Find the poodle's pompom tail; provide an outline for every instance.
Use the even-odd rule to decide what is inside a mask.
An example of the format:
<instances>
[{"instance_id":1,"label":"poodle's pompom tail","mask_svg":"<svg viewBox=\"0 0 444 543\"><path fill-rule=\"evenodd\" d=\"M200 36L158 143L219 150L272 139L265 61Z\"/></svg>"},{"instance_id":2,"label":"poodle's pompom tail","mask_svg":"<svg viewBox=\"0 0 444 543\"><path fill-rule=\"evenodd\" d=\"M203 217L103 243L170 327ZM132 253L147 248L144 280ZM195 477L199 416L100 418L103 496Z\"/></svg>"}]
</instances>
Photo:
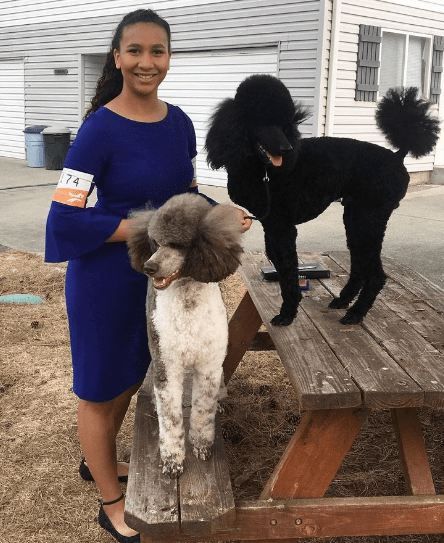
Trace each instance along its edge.
<instances>
[{"instance_id":1,"label":"poodle's pompom tail","mask_svg":"<svg viewBox=\"0 0 444 543\"><path fill-rule=\"evenodd\" d=\"M240 264L240 256L243 251L240 241L242 230L237 209L230 205L220 204L211 209L202 220L196 237L186 257L186 261L183 271L183 275L187 275L198 281L207 283L220 281L234 273Z\"/></svg>"},{"instance_id":2,"label":"poodle's pompom tail","mask_svg":"<svg viewBox=\"0 0 444 543\"><path fill-rule=\"evenodd\" d=\"M418 96L418 90L415 86L406 88L393 88L388 90L385 96L378 105L375 117L377 125L391 145L398 150L403 157L409 153L416 158L428 155L433 149L437 142L440 130L438 119L432 116L429 111L431 103Z\"/></svg>"},{"instance_id":3,"label":"poodle's pompom tail","mask_svg":"<svg viewBox=\"0 0 444 543\"><path fill-rule=\"evenodd\" d=\"M235 161L242 157L244 148L248 142L246 128L241 109L234 99L229 98L221 102L214 112L210 120L209 128L206 137L205 148L207 155L207 163L213 169L218 169L224 167L231 166L236 167Z\"/></svg>"},{"instance_id":4,"label":"poodle's pompom tail","mask_svg":"<svg viewBox=\"0 0 444 543\"><path fill-rule=\"evenodd\" d=\"M130 221L128 226L129 230L127 242L128 251L132 267L139 272L144 273L143 268L144 264L152 255L155 251L155 248L148 234L148 227L151 220L154 216L156 211L148 208L147 209L134 212L129 216Z\"/></svg>"}]
</instances>

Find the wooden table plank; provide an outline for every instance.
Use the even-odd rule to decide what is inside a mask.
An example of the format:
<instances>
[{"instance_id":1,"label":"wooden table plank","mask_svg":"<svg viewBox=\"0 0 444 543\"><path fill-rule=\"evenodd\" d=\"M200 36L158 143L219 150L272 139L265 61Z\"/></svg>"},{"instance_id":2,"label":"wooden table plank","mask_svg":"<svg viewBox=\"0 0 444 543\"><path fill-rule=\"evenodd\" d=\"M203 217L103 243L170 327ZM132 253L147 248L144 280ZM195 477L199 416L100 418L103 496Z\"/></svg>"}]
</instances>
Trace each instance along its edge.
<instances>
[{"instance_id":1,"label":"wooden table plank","mask_svg":"<svg viewBox=\"0 0 444 543\"><path fill-rule=\"evenodd\" d=\"M186 455L183 473L179 479L171 479L162 473L158 437L158 423L151 398L151 381L153 373L150 369L138 394L126 504L125 517L129 526L153 538L176 537L180 534L206 534L230 524L235 519L235 505L231 487L229 471L225 456L220 420L216 416L216 436L212 456L207 461L195 458L188 437L192 390L192 370L187 370L185 375L183 399L184 423L186 434Z\"/></svg>"},{"instance_id":2,"label":"wooden table plank","mask_svg":"<svg viewBox=\"0 0 444 543\"><path fill-rule=\"evenodd\" d=\"M275 282L267 282L262 279L259 267L270 264L262 253L246 253L243 258L241 272L245 283L264 323L271 337L291 382L295 389L301 407L309 409L342 408L358 406L362 403L360 392L329 346L302 311L291 326L281 327L271 325L270 320L278 311L281 304L281 300L279 284Z\"/></svg>"},{"instance_id":3,"label":"wooden table plank","mask_svg":"<svg viewBox=\"0 0 444 543\"><path fill-rule=\"evenodd\" d=\"M238 503L236 509L236 523L230 528L212 535L191 538L187 537L179 540L192 542L217 541L245 541L289 543L299 539L310 538L347 537L444 533L444 496L404 496L399 497L333 498L277 500L260 500ZM152 543L151 539L140 538L143 543Z\"/></svg>"},{"instance_id":4,"label":"wooden table plank","mask_svg":"<svg viewBox=\"0 0 444 543\"><path fill-rule=\"evenodd\" d=\"M304 298L301 305L301 310L307 315L336 354L362 392L364 403L367 407L376 408L387 408L412 407L422 405L423 401L423 391L384 349L377 344L361 325L345 326L339 323L339 319L344 310L334 310L327 308L332 297L325 287L334 292L338 292L343 285L344 279L340 279L335 271L328 280L312 281L309 295ZM331 269L335 266L323 256L322 263ZM313 254L307 256L313 259Z\"/></svg>"},{"instance_id":5,"label":"wooden table plank","mask_svg":"<svg viewBox=\"0 0 444 543\"><path fill-rule=\"evenodd\" d=\"M231 485L229 471L225 456L222 433L218 416L216 422L216 437L211 458L206 461L197 459L193 454L191 445L187 439L186 446L186 455L183 474L179 479L180 503L180 520L182 533L196 535L210 533L232 523L235 519L235 505ZM189 417L185 422L186 432L188 432L189 424Z\"/></svg>"},{"instance_id":6,"label":"wooden table plank","mask_svg":"<svg viewBox=\"0 0 444 543\"><path fill-rule=\"evenodd\" d=\"M444 290L439 287L428 280L423 276L414 270L402 265L398 262L391 258L383 255L383 264L386 274L396 282L400 284L407 290L413 294L416 298L421 300L427 304L438 313L444 315Z\"/></svg>"},{"instance_id":7,"label":"wooden table plank","mask_svg":"<svg viewBox=\"0 0 444 543\"><path fill-rule=\"evenodd\" d=\"M390 308L437 349L444 353L444 291L431 283L415 271L396 263L391 259L383 255L382 259L384 268L389 278L379 297ZM349 254L345 252L332 252L328 254L333 260L349 271L350 261Z\"/></svg>"},{"instance_id":8,"label":"wooden table plank","mask_svg":"<svg viewBox=\"0 0 444 543\"><path fill-rule=\"evenodd\" d=\"M444 354L438 351L404 321L396 317L392 311L386 306L384 297L374 305L379 309L377 313L370 312L362 325L375 339L421 388L424 393L424 404L433 407L444 407Z\"/></svg>"},{"instance_id":9,"label":"wooden table plank","mask_svg":"<svg viewBox=\"0 0 444 543\"><path fill-rule=\"evenodd\" d=\"M159 466L161 462L158 444L158 429L157 418L153 411L150 397L143 393L138 395L129 475L125 505L125 520L129 526L138 531L145 531L150 523L150 536L155 537L171 537L179 532L179 512L177 496L177 480L172 480L162 474Z\"/></svg>"},{"instance_id":10,"label":"wooden table plank","mask_svg":"<svg viewBox=\"0 0 444 543\"><path fill-rule=\"evenodd\" d=\"M444 318L443 314L436 312L427 302L415 297L413 294L407 291L399 284L389 279L382 293L382 299L386 305L408 324L409 326L424 338L424 340L430 344L442 353L444 353Z\"/></svg>"},{"instance_id":11,"label":"wooden table plank","mask_svg":"<svg viewBox=\"0 0 444 543\"><path fill-rule=\"evenodd\" d=\"M386 285L362 323L362 327L370 334L422 389L424 393L424 404L434 407L444 407L444 352L439 352L431 343L430 339L437 341L444 340L444 319L431 308L416 298L409 292L389 278ZM336 263L344 267L349 266L349 258L347 253L332 253ZM418 305L424 306L424 312L420 311L418 317ZM426 336L435 336L428 340Z\"/></svg>"}]
</instances>

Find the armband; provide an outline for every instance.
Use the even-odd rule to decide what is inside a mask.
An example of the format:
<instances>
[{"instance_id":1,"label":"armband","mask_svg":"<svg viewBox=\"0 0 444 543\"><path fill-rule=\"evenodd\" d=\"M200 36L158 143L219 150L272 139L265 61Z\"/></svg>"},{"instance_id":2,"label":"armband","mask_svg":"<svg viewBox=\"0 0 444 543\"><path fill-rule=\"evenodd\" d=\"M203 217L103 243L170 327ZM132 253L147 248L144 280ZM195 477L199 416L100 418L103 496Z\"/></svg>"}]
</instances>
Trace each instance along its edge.
<instances>
[{"instance_id":1,"label":"armband","mask_svg":"<svg viewBox=\"0 0 444 543\"><path fill-rule=\"evenodd\" d=\"M194 157L193 159L192 157L193 172L194 170L193 177L190 187L197 187L198 183L197 182L197 172L196 157Z\"/></svg>"},{"instance_id":2,"label":"armband","mask_svg":"<svg viewBox=\"0 0 444 543\"><path fill-rule=\"evenodd\" d=\"M72 206L84 208L86 206L86 202L93 180L93 175L87 173L74 170L65 167L62 171L57 187L53 197L53 201Z\"/></svg>"}]
</instances>

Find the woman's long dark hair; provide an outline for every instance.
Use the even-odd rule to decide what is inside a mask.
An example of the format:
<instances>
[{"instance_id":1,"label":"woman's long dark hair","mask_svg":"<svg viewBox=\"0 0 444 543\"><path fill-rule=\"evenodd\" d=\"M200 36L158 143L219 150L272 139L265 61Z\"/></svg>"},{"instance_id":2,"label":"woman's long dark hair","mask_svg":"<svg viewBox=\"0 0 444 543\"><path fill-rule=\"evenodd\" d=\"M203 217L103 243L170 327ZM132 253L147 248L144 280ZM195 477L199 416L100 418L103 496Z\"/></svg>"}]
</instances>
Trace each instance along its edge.
<instances>
[{"instance_id":1,"label":"woman's long dark hair","mask_svg":"<svg viewBox=\"0 0 444 543\"><path fill-rule=\"evenodd\" d=\"M116 68L114 57L114 50L120 51L120 42L124 29L128 26L138 23L152 23L157 25L165 30L168 38L168 49L171 50L171 33L169 24L152 10L140 9L128 14L124 17L117 27L113 37L102 74L97 83L95 95L91 101L91 105L85 114L84 119L97 110L101 106L111 101L121 93L123 86L123 78L120 69Z\"/></svg>"}]
</instances>

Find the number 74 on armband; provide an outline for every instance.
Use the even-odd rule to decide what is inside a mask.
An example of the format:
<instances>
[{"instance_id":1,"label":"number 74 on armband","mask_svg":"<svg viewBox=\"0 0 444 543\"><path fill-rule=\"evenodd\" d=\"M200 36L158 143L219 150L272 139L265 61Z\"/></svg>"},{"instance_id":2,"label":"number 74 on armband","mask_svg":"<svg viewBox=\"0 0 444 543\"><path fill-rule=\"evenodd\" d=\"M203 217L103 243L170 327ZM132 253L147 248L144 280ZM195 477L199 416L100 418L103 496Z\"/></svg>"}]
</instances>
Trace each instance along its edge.
<instances>
[{"instance_id":1,"label":"number 74 on armband","mask_svg":"<svg viewBox=\"0 0 444 543\"><path fill-rule=\"evenodd\" d=\"M83 172L74 170L65 167L62 171L56 190L53 197L53 201L72 206L84 208L86 205L87 198L90 191L94 175Z\"/></svg>"}]
</instances>

